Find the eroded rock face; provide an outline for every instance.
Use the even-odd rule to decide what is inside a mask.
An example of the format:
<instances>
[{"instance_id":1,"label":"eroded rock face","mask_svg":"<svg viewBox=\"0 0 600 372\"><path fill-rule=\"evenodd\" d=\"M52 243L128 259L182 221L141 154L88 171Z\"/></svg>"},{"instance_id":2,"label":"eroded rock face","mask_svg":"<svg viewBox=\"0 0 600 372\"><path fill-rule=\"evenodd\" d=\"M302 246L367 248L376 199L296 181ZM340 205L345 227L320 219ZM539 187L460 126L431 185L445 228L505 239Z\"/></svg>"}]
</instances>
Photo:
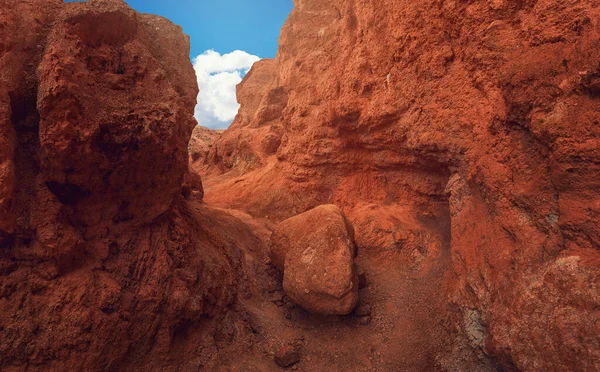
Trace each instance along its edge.
<instances>
[{"instance_id":1,"label":"eroded rock face","mask_svg":"<svg viewBox=\"0 0 600 372\"><path fill-rule=\"evenodd\" d=\"M204 172L211 150L215 141L222 135L223 131L221 130L214 130L197 125L194 129L188 145L189 161L189 168L199 175Z\"/></svg>"},{"instance_id":2,"label":"eroded rock face","mask_svg":"<svg viewBox=\"0 0 600 372\"><path fill-rule=\"evenodd\" d=\"M272 238L271 257L274 263L283 273L283 288L292 300L307 310L316 313L330 315L346 315L355 308L358 300L358 278L354 263L356 248L354 240L354 230L340 209L333 205L323 205L304 213L281 222L274 230Z\"/></svg>"},{"instance_id":3,"label":"eroded rock face","mask_svg":"<svg viewBox=\"0 0 600 372\"><path fill-rule=\"evenodd\" d=\"M168 209L178 191L187 168L186 146L195 122L189 111L195 101L196 85L183 77L194 76L186 57L187 39L178 34L178 28L163 18L138 15L118 2L92 2L89 6L65 8L49 35L43 59L38 69L39 80L38 106L40 117L40 144L45 156L42 171L51 191L64 203L78 203L80 208L88 208L89 224L95 224L94 215L125 213L141 222L149 222Z\"/></svg>"},{"instance_id":4,"label":"eroded rock face","mask_svg":"<svg viewBox=\"0 0 600 372\"><path fill-rule=\"evenodd\" d=\"M256 126L266 133L270 124L282 137L274 157L255 145L250 146L259 167L245 167L248 157L238 150L263 139L265 134L235 127L213 146L213 172L232 171L208 181L207 202L245 209L253 214L280 221L321 204L333 203L341 207L356 227L358 246L385 251L402 250L413 259L416 270L445 270L448 275L446 293L462 320L477 312L479 321L470 329L487 330L475 337L476 344L498 364L508 369L535 370L592 370L600 368L598 265L600 259L598 222L600 173L598 146L599 130L598 71L600 19L592 1L573 3L565 0L456 2L391 0L379 1L333 0L299 0L282 31L273 79L240 104L257 112L269 105L256 105L256 97L267 97L276 90L286 94L285 107ZM239 89L253 87L263 66L256 65ZM467 334L473 333L461 322L456 323Z\"/></svg>"},{"instance_id":5,"label":"eroded rock face","mask_svg":"<svg viewBox=\"0 0 600 372\"><path fill-rule=\"evenodd\" d=\"M280 116L287 103L287 94L279 85L279 80L277 71L278 65L276 59L264 59L255 63L245 79L237 86L237 99L241 106L236 117L230 126L214 144L205 162L207 174L216 175L234 170L238 175L265 165L268 158L275 155L281 143L283 128L281 127Z\"/></svg>"},{"instance_id":6,"label":"eroded rock face","mask_svg":"<svg viewBox=\"0 0 600 372\"><path fill-rule=\"evenodd\" d=\"M195 123L193 114L197 90L193 69L189 60L189 41L179 28L163 18L135 13L121 0L98 0L66 4L59 0L0 0L0 293L0 365L2 369L61 370L97 370L154 368L177 369L186 348L171 348L179 339L198 337L192 344L213 347L201 334L187 334L201 323L206 331L220 326L209 322L237 299L237 273L241 267L240 246L257 244L255 237L245 225L221 212L211 212L183 201L181 186L188 165L187 144Z\"/></svg>"},{"instance_id":7,"label":"eroded rock face","mask_svg":"<svg viewBox=\"0 0 600 372\"><path fill-rule=\"evenodd\" d=\"M26 171L17 166L24 161L23 153L29 142L37 140L26 134L29 128L36 125L37 117L28 113L28 107L35 107L36 103L35 91L36 87L35 70L44 46L44 32L48 29L45 25L54 18L62 1L56 0L46 0L37 2L29 1L20 2L18 12L15 8L15 1L2 1L0 12L0 59L2 67L0 71L0 211L0 242L10 241L17 228L17 216L12 212L19 209L21 203L15 200L15 193L28 194L17 181L18 176L32 177ZM25 134L17 137L17 132ZM30 150L35 151L34 143Z\"/></svg>"}]
</instances>

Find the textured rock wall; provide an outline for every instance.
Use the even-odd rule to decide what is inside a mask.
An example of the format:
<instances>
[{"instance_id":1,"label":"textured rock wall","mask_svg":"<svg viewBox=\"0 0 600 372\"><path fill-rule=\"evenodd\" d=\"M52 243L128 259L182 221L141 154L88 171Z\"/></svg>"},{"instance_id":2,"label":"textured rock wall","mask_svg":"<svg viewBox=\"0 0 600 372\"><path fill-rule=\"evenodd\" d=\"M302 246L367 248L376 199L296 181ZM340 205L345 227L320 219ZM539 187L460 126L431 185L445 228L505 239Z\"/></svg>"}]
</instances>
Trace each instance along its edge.
<instances>
[{"instance_id":1,"label":"textured rock wall","mask_svg":"<svg viewBox=\"0 0 600 372\"><path fill-rule=\"evenodd\" d=\"M277 69L277 61L273 59L265 59L255 63L245 79L237 86L237 100L242 104L236 117L228 129L220 139L217 147L213 147L204 163L208 167L202 171L217 174L235 168L242 173L259 167L265 164L264 158L274 155L277 151L281 143L282 129L279 119L287 103L287 95L284 89L280 87Z\"/></svg>"},{"instance_id":2,"label":"textured rock wall","mask_svg":"<svg viewBox=\"0 0 600 372\"><path fill-rule=\"evenodd\" d=\"M209 319L224 316L223 309L235 303L241 264L240 247L258 245L251 231L234 218L184 202L181 187L188 165L187 144L195 124L193 113L198 89L189 58L189 41L179 28L163 18L136 13L119 0L91 0L85 3L64 3L60 0L0 0L0 237L0 370L103 370L153 368L177 369L183 363L201 365L216 345L209 333L222 325ZM189 337L196 337L190 343L194 360L185 356L191 349L177 343ZM199 328L204 332L189 332Z\"/></svg>"},{"instance_id":3,"label":"textured rock wall","mask_svg":"<svg viewBox=\"0 0 600 372\"><path fill-rule=\"evenodd\" d=\"M277 59L256 65L238 88L242 108L231 129L213 146L206 199L212 203L246 209L255 215L281 220L320 204L333 203L343 208L357 230L357 242L362 249L410 251L417 269L447 269L447 295L464 321L456 324L478 348L508 370L600 370L599 251L600 176L598 144L600 15L595 1L538 0L515 1L298 0L282 31ZM271 129L282 137L274 155L257 144ZM267 103L274 96L281 97L272 109ZM271 80L262 75L268 70L276 70Z\"/></svg>"},{"instance_id":4,"label":"textured rock wall","mask_svg":"<svg viewBox=\"0 0 600 372\"><path fill-rule=\"evenodd\" d=\"M192 136L188 145L189 158L189 165L191 170L193 170L195 174L200 174L205 170L208 159L210 153L214 142L220 137L223 132L222 130L212 130L208 128L200 126L196 126L192 132Z\"/></svg>"}]
</instances>

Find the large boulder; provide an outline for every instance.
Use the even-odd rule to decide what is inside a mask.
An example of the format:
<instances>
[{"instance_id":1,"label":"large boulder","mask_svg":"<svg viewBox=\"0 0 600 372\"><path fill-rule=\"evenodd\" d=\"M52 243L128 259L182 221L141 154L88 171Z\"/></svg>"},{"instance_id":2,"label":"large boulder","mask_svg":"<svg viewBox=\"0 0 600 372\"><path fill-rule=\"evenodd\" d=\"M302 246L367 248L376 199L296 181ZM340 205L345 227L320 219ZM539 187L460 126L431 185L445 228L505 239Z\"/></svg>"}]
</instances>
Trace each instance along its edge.
<instances>
[{"instance_id":1,"label":"large boulder","mask_svg":"<svg viewBox=\"0 0 600 372\"><path fill-rule=\"evenodd\" d=\"M329 315L344 315L350 313L356 306L358 299L358 281L354 263L356 252L353 228L339 208L334 205L323 205L309 211L286 220L277 226L272 237L271 257L276 266L284 272L283 286L288 296L295 302L310 312Z\"/></svg>"}]
</instances>

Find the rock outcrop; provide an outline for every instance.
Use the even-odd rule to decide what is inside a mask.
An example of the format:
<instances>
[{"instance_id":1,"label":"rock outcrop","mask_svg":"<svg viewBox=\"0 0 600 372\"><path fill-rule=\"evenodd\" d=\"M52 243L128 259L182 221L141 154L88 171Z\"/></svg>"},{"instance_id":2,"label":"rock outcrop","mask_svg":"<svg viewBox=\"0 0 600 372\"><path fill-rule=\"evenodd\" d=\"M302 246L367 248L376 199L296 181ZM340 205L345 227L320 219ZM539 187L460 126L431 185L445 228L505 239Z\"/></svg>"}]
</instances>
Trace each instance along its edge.
<instances>
[{"instance_id":1,"label":"rock outcrop","mask_svg":"<svg viewBox=\"0 0 600 372\"><path fill-rule=\"evenodd\" d=\"M355 309L358 299L358 278L354 263L354 258L357 252L354 240L354 230L340 209L333 205L323 205L304 213L281 222L273 231L271 253L272 262L283 272L283 287L287 295L296 303L311 312L328 315L346 315Z\"/></svg>"},{"instance_id":2,"label":"rock outcrop","mask_svg":"<svg viewBox=\"0 0 600 372\"><path fill-rule=\"evenodd\" d=\"M600 210L599 95L600 20L594 1L417 1L295 0L295 8L282 30L278 59L256 64L237 91L242 107L234 124L214 145L210 153L206 200L213 204L244 209L254 215L280 221L322 204L337 204L357 229L356 241L361 248L386 252L398 250L411 257L416 271L443 270L447 276L439 295L449 298L456 325L471 340L473 346L502 368L532 371L600 370L599 293L600 231L597 223ZM277 138L273 145L259 146L271 131Z\"/></svg>"},{"instance_id":3,"label":"rock outcrop","mask_svg":"<svg viewBox=\"0 0 600 372\"><path fill-rule=\"evenodd\" d=\"M215 141L222 135L223 131L221 130L214 130L197 125L194 129L188 145L189 161L189 166L192 171L198 174L204 173L211 149Z\"/></svg>"},{"instance_id":4,"label":"rock outcrop","mask_svg":"<svg viewBox=\"0 0 600 372\"><path fill-rule=\"evenodd\" d=\"M266 163L265 159L276 154L280 144L283 130L279 121L281 114L287 103L287 94L279 85L276 60L266 59L255 63L245 79L237 87L237 100L242 103L239 112L231 125L211 150L207 160L207 164L215 167L216 173L236 169L242 173L260 167ZM214 169L209 167L209 172Z\"/></svg>"},{"instance_id":5,"label":"rock outcrop","mask_svg":"<svg viewBox=\"0 0 600 372\"><path fill-rule=\"evenodd\" d=\"M207 342L203 335L189 331L201 326L207 332L222 326L209 319L224 316L223 310L235 302L242 261L240 247L257 245L257 239L243 223L227 215L184 202L180 189L188 167L187 144L195 124L193 114L198 90L189 56L189 41L180 28L163 18L138 14L120 0L91 0L85 3L65 3L61 0L0 0L0 229L0 370L67 370L178 369L189 349L172 347L181 339L197 337L192 343L214 349L214 341ZM193 352L197 365L215 356Z\"/></svg>"}]
</instances>

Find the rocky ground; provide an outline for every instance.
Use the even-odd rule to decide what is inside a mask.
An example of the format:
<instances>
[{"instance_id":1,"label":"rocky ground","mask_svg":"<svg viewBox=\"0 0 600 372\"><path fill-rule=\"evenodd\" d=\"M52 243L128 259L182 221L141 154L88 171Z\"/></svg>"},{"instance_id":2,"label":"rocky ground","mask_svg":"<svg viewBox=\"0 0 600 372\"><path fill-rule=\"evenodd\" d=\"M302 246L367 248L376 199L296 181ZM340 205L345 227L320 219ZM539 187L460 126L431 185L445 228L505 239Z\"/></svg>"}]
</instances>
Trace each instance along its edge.
<instances>
[{"instance_id":1,"label":"rocky ground","mask_svg":"<svg viewBox=\"0 0 600 372\"><path fill-rule=\"evenodd\" d=\"M480 353L473 352L470 341L457 333L456 320L451 318L451 308L439 291L444 285L444 269L449 262L439 262L432 270L420 270L414 266L414 261L402 251L377 252L364 250L356 258L357 268L366 275L366 285L359 290L360 301L356 310L345 316L327 316L311 314L289 300L281 286L282 278L280 273L274 269L265 252L263 258L255 271L262 283L258 293L243 302L253 334L247 350L231 352L227 350L219 355L225 357L209 367L217 370L256 371L275 371L280 369L275 362L282 347L289 346L298 353L298 363L291 366L292 370L307 371L323 370L340 371L421 371L436 370L459 371L496 371L486 356Z\"/></svg>"}]
</instances>

